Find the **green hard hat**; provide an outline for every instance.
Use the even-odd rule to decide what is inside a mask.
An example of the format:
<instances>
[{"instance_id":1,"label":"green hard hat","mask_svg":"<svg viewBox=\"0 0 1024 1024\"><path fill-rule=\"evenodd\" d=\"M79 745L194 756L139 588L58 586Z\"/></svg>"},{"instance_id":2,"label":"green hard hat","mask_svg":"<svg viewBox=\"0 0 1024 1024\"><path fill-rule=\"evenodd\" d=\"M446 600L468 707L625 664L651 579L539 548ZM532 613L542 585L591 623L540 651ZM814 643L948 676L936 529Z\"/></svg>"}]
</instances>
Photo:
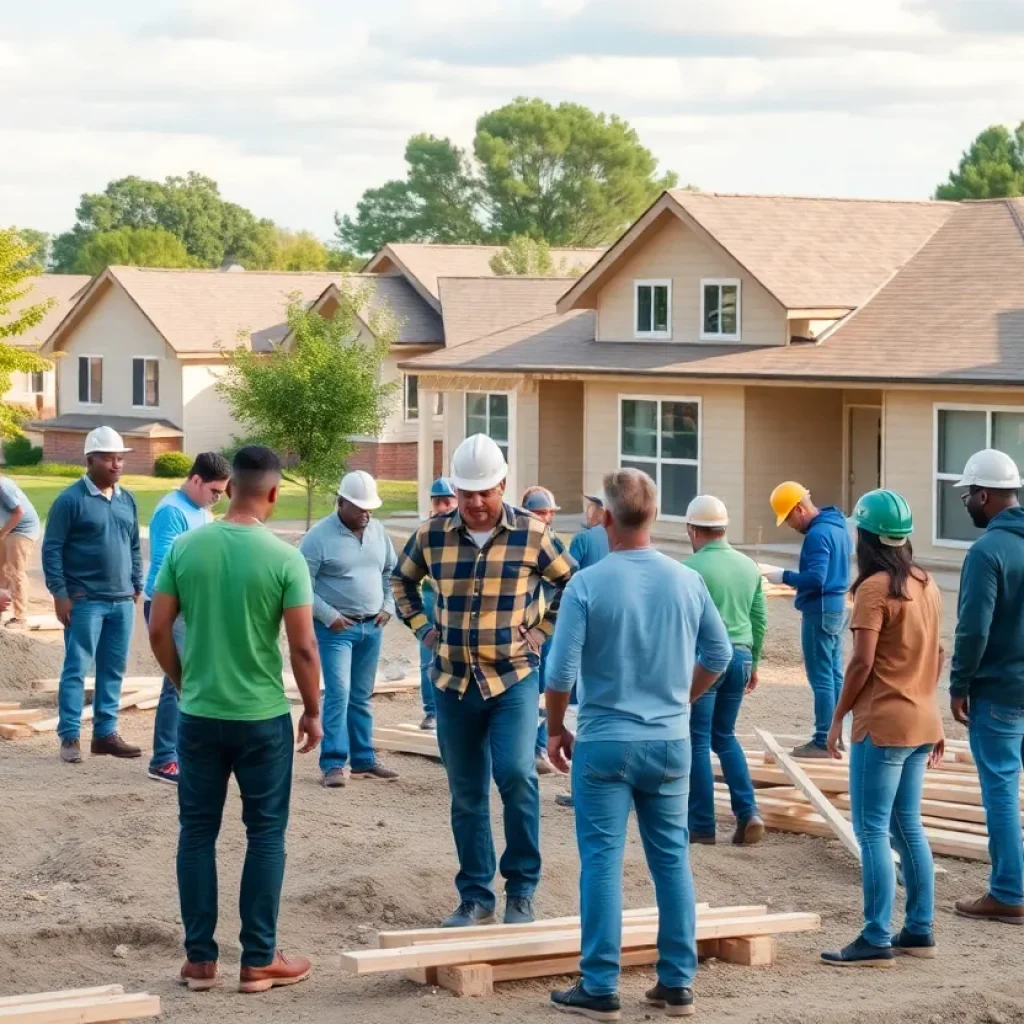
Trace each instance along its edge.
<instances>
[{"instance_id":1,"label":"green hard hat","mask_svg":"<svg viewBox=\"0 0 1024 1024\"><path fill-rule=\"evenodd\" d=\"M892 546L902 546L913 531L913 519L910 506L902 495L887 489L877 489L867 493L858 500L852 518L857 527L878 536L882 542Z\"/></svg>"}]
</instances>

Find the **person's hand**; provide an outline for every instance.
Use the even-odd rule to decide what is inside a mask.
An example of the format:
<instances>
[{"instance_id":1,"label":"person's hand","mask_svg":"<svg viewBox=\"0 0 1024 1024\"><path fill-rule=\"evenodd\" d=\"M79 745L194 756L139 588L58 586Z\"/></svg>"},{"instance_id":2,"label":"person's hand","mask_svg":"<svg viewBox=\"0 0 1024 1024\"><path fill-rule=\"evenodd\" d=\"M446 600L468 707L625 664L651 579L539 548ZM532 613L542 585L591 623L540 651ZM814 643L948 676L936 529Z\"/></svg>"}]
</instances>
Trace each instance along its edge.
<instances>
[{"instance_id":1,"label":"person's hand","mask_svg":"<svg viewBox=\"0 0 1024 1024\"><path fill-rule=\"evenodd\" d=\"M764 578L769 584L780 585L784 583L784 569L778 568L780 569L771 569L764 572L762 574Z\"/></svg>"},{"instance_id":2,"label":"person's hand","mask_svg":"<svg viewBox=\"0 0 1024 1024\"><path fill-rule=\"evenodd\" d=\"M137 604L139 599L141 595L141 591L135 591L133 595L133 602Z\"/></svg>"},{"instance_id":3,"label":"person's hand","mask_svg":"<svg viewBox=\"0 0 1024 1024\"><path fill-rule=\"evenodd\" d=\"M547 640L547 635L537 628L528 629L524 626L520 626L520 636L534 654L539 655L542 647Z\"/></svg>"},{"instance_id":4,"label":"person's hand","mask_svg":"<svg viewBox=\"0 0 1024 1024\"><path fill-rule=\"evenodd\" d=\"M962 698L952 697L950 703L950 707L953 718L959 723L965 726L969 726L970 721L969 716L969 702L968 698Z\"/></svg>"},{"instance_id":5,"label":"person's hand","mask_svg":"<svg viewBox=\"0 0 1024 1024\"><path fill-rule=\"evenodd\" d=\"M554 768L565 775L570 771L569 761L571 763L574 744L574 734L567 728L563 728L563 732L559 734L549 734L547 745L548 759Z\"/></svg>"},{"instance_id":6,"label":"person's hand","mask_svg":"<svg viewBox=\"0 0 1024 1024\"><path fill-rule=\"evenodd\" d=\"M343 631L351 627L354 623L354 621L339 613L338 618L328 627L330 631L335 632Z\"/></svg>"},{"instance_id":7,"label":"person's hand","mask_svg":"<svg viewBox=\"0 0 1024 1024\"><path fill-rule=\"evenodd\" d=\"M844 746L842 738L842 725L841 721L834 721L829 731L827 738L827 749L830 756L835 759L841 759Z\"/></svg>"},{"instance_id":8,"label":"person's hand","mask_svg":"<svg viewBox=\"0 0 1024 1024\"><path fill-rule=\"evenodd\" d=\"M300 716L297 726L297 732L298 752L303 754L311 752L318 746L323 737L323 731L319 714L315 715L304 713Z\"/></svg>"},{"instance_id":9,"label":"person's hand","mask_svg":"<svg viewBox=\"0 0 1024 1024\"><path fill-rule=\"evenodd\" d=\"M375 617L374 622L379 629L385 627L390 620L391 616L387 611L383 610Z\"/></svg>"},{"instance_id":10,"label":"person's hand","mask_svg":"<svg viewBox=\"0 0 1024 1024\"><path fill-rule=\"evenodd\" d=\"M932 769L937 768L941 762L943 758L945 750L945 738L940 738L929 755L927 763L927 768Z\"/></svg>"},{"instance_id":11,"label":"person's hand","mask_svg":"<svg viewBox=\"0 0 1024 1024\"><path fill-rule=\"evenodd\" d=\"M435 650L437 645L438 637L436 629L432 628L422 636L422 642L429 650Z\"/></svg>"},{"instance_id":12,"label":"person's hand","mask_svg":"<svg viewBox=\"0 0 1024 1024\"><path fill-rule=\"evenodd\" d=\"M12 598L10 592L4 589L0 589L0 612L7 611L12 602Z\"/></svg>"},{"instance_id":13,"label":"person's hand","mask_svg":"<svg viewBox=\"0 0 1024 1024\"><path fill-rule=\"evenodd\" d=\"M70 598L54 598L54 613L59 622L66 628L70 628L70 621L72 606L72 602Z\"/></svg>"},{"instance_id":14,"label":"person's hand","mask_svg":"<svg viewBox=\"0 0 1024 1024\"><path fill-rule=\"evenodd\" d=\"M758 671L755 667L751 673L751 675L745 688L745 694L749 695L756 690L759 682L758 675Z\"/></svg>"}]
</instances>

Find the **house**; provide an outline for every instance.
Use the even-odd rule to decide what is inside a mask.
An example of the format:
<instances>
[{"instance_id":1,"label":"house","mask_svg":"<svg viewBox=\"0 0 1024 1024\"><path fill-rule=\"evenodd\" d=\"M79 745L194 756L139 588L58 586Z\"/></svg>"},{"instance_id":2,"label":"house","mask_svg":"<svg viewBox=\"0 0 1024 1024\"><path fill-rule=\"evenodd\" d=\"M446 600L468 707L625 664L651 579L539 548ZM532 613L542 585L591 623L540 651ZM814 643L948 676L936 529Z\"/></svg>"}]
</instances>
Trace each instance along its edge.
<instances>
[{"instance_id":1,"label":"house","mask_svg":"<svg viewBox=\"0 0 1024 1024\"><path fill-rule=\"evenodd\" d=\"M439 280L443 319L458 342L400 365L419 376L420 394L445 393L444 459L466 435L483 428L509 452L511 494L536 481L550 487L570 510L579 492L596 490L609 467L636 466L650 473L659 487L659 538L682 539L686 505L696 492L714 492L729 505L733 539L753 544L793 542L792 532L776 528L767 500L773 485L789 477L806 483L817 501L850 508L861 493L884 484L906 494L916 515L915 551L926 557L956 561L974 535L952 483L969 453L990 443L1024 459L1024 200L958 204L725 195L667 191L581 278L561 282L565 289L540 317L535 310L551 297L555 284L499 279L472 282ZM537 302L519 322L507 322L522 287L535 287ZM475 339L470 317L483 321L493 318Z\"/></svg>"}]
</instances>

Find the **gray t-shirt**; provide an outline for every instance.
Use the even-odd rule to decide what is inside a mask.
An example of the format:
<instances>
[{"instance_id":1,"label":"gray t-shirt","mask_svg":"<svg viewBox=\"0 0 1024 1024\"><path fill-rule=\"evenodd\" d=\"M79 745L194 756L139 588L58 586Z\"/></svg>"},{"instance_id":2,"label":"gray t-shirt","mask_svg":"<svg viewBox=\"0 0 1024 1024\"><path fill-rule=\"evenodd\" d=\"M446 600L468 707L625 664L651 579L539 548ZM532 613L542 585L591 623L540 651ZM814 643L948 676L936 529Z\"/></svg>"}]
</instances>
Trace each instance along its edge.
<instances>
[{"instance_id":1,"label":"gray t-shirt","mask_svg":"<svg viewBox=\"0 0 1024 1024\"><path fill-rule=\"evenodd\" d=\"M39 539L41 533L40 522L37 512L22 490L9 478L0 476L0 528L6 526L13 512L20 507L23 513L21 519L10 533L25 536L34 541Z\"/></svg>"}]
</instances>

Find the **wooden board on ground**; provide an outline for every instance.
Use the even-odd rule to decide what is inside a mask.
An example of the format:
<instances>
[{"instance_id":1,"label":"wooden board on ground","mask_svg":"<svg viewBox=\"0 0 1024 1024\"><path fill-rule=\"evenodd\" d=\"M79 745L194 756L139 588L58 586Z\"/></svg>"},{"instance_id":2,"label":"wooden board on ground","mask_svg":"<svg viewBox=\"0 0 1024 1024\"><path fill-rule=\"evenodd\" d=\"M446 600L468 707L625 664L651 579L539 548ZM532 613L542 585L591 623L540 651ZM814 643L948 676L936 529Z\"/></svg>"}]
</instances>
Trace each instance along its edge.
<instances>
[{"instance_id":1,"label":"wooden board on ground","mask_svg":"<svg viewBox=\"0 0 1024 1024\"><path fill-rule=\"evenodd\" d=\"M101 1024L157 1016L161 1013L160 998L144 993L125 994L120 984L93 988L5 997L0 1000L0 1023L5 1024Z\"/></svg>"}]
</instances>

